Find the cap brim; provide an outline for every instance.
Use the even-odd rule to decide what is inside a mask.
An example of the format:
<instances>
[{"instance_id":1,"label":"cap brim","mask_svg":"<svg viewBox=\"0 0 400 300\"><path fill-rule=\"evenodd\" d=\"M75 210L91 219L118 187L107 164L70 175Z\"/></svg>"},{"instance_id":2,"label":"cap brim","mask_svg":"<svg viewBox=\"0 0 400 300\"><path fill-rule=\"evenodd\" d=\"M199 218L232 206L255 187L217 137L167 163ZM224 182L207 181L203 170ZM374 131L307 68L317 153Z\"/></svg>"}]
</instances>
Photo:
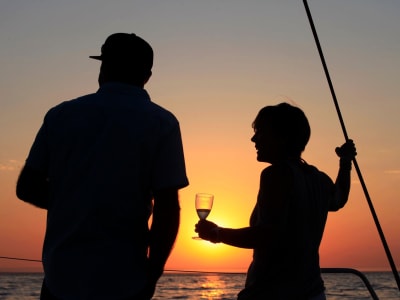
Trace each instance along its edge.
<instances>
[{"instance_id":1,"label":"cap brim","mask_svg":"<svg viewBox=\"0 0 400 300\"><path fill-rule=\"evenodd\" d=\"M89 58L96 59L96 60L100 60L101 61L102 60L102 56L89 56Z\"/></svg>"}]
</instances>

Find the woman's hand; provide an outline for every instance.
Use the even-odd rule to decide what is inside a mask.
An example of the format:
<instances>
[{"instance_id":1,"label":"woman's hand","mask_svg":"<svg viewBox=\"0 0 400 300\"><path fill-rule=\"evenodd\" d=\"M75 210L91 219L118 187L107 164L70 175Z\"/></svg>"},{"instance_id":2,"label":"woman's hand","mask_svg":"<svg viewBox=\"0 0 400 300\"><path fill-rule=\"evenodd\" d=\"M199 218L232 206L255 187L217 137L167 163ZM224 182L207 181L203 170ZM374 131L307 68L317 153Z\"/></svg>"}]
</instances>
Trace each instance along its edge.
<instances>
[{"instance_id":1,"label":"woman's hand","mask_svg":"<svg viewBox=\"0 0 400 300\"><path fill-rule=\"evenodd\" d=\"M197 232L200 238L213 242L218 242L218 235L217 231L219 228L215 223L205 220L200 220L195 226L195 232Z\"/></svg>"},{"instance_id":2,"label":"woman's hand","mask_svg":"<svg viewBox=\"0 0 400 300\"><path fill-rule=\"evenodd\" d=\"M341 159L349 161L353 160L354 158L357 154L355 145L353 141L354 140L348 139L343 145L339 147L336 147L335 151L336 153L340 158Z\"/></svg>"}]
</instances>

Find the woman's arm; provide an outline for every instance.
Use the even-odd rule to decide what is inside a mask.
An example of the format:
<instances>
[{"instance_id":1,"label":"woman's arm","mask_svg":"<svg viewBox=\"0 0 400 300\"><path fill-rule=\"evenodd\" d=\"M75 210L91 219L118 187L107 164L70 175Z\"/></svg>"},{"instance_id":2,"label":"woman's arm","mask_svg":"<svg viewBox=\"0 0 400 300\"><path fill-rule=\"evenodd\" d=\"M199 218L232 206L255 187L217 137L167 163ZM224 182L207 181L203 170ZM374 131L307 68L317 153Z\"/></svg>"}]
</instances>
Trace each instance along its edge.
<instances>
[{"instance_id":1,"label":"woman's arm","mask_svg":"<svg viewBox=\"0 0 400 300\"><path fill-rule=\"evenodd\" d=\"M215 223L205 220L201 220L196 225L195 230L201 238L216 243L221 242L233 246L243 248L255 248L267 245L272 242L279 235L279 231L283 226L287 219L288 199L292 183L292 174L288 166L282 165L277 166L271 166L267 168L262 172L260 182L260 188L257 201L256 211L257 216L251 227L245 227L236 229L219 227Z\"/></svg>"},{"instance_id":2,"label":"woman's arm","mask_svg":"<svg viewBox=\"0 0 400 300\"><path fill-rule=\"evenodd\" d=\"M336 154L340 157L340 161L338 173L335 183L334 204L333 202L329 210L335 211L343 207L347 202L350 190L351 182L351 173L352 161L356 155L356 149L353 140L349 140L340 147L336 147Z\"/></svg>"},{"instance_id":3,"label":"woman's arm","mask_svg":"<svg viewBox=\"0 0 400 300\"><path fill-rule=\"evenodd\" d=\"M266 229L259 226L239 228L238 229L226 228L220 227L214 223L206 220L201 220L195 225L195 230L199 235L201 239L207 240L214 243L222 243L236 247L243 248L252 249L262 244L264 239L267 234Z\"/></svg>"}]
</instances>

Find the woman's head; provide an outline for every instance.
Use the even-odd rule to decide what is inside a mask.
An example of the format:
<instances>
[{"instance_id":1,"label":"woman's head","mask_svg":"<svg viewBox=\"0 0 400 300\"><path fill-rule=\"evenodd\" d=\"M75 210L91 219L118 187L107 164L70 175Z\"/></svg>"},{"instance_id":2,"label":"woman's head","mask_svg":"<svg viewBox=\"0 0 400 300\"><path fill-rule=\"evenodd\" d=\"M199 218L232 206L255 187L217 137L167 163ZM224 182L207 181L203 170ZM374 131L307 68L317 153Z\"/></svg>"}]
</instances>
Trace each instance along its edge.
<instances>
[{"instance_id":1,"label":"woman's head","mask_svg":"<svg viewBox=\"0 0 400 300\"><path fill-rule=\"evenodd\" d=\"M310 134L310 127L307 118L304 113L300 108L291 105L287 103L282 103L272 106L267 106L261 109L253 123L255 133L252 140L256 145L258 152L258 161L274 162L276 160L288 158L299 158L309 140Z\"/></svg>"}]
</instances>

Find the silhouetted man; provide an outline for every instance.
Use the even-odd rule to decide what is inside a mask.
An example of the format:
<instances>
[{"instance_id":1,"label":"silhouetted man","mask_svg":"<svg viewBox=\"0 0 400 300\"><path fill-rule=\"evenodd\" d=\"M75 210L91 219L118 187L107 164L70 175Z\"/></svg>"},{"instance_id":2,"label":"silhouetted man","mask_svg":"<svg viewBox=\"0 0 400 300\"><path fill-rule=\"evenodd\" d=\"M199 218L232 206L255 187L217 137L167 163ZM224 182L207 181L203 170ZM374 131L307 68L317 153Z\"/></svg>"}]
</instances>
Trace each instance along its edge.
<instances>
[{"instance_id":1,"label":"silhouetted man","mask_svg":"<svg viewBox=\"0 0 400 300\"><path fill-rule=\"evenodd\" d=\"M46 231L43 249L43 264L45 275L40 299L150 299L175 241L179 224L179 212L178 189L188 186L179 123L172 113L152 102L144 87L152 74L153 50L147 42L134 34L117 33L108 37L101 49L101 56L90 56L101 61L98 91L60 104L49 110L33 144L17 184L17 195L20 199L48 210ZM152 213L153 219L150 230L147 223Z\"/></svg>"}]
</instances>

